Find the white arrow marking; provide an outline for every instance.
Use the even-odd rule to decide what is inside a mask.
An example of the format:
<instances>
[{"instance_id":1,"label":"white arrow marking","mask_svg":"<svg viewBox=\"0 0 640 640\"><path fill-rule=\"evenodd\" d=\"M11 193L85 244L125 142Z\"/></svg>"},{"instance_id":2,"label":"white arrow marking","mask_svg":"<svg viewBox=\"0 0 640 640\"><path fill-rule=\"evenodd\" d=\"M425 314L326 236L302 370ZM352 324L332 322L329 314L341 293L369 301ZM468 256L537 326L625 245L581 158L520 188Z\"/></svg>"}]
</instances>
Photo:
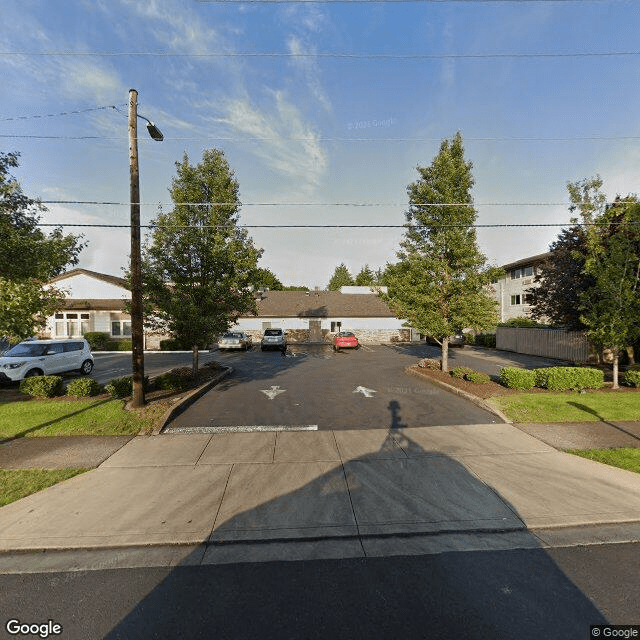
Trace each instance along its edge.
<instances>
[{"instance_id":1,"label":"white arrow marking","mask_svg":"<svg viewBox=\"0 0 640 640\"><path fill-rule=\"evenodd\" d=\"M353 392L354 393L361 393L366 397L373 397L372 393L373 394L377 392L376 391L362 386L358 386Z\"/></svg>"},{"instance_id":2,"label":"white arrow marking","mask_svg":"<svg viewBox=\"0 0 640 640\"><path fill-rule=\"evenodd\" d=\"M279 386L271 386L271 389L267 390L261 390L261 392L265 394L271 400L272 400L277 396L282 393L286 391L279 388Z\"/></svg>"}]
</instances>

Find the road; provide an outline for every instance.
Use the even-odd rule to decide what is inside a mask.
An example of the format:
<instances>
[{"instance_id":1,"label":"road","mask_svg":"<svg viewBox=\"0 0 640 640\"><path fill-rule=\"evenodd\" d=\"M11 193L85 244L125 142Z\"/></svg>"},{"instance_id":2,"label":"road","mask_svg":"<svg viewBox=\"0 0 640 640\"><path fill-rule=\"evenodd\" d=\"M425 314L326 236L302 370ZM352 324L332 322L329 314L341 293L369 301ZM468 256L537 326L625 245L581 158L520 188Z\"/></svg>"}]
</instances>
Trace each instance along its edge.
<instances>
[{"instance_id":1,"label":"road","mask_svg":"<svg viewBox=\"0 0 640 640\"><path fill-rule=\"evenodd\" d=\"M429 555L167 567L154 567L49 573L0 575L2 626L0 637L10 637L4 629L9 618L36 624L50 620L63 626L63 640L124 639L286 639L387 640L391 638L413 639L520 640L588 640L591 624L640 624L640 574L637 570L640 547L637 543L546 549L452 552Z\"/></svg>"},{"instance_id":2,"label":"road","mask_svg":"<svg viewBox=\"0 0 640 640\"><path fill-rule=\"evenodd\" d=\"M418 361L414 354L386 345L363 346L358 350L343 350L336 353L328 346L297 345L289 348L285 357L279 351L261 351L218 353L216 360L232 366L235 372L188 408L171 423L168 430L207 430L223 428L338 430L366 428L383 429L417 426L490 423L501 422L497 416L428 382L403 373L403 368Z\"/></svg>"}]
</instances>

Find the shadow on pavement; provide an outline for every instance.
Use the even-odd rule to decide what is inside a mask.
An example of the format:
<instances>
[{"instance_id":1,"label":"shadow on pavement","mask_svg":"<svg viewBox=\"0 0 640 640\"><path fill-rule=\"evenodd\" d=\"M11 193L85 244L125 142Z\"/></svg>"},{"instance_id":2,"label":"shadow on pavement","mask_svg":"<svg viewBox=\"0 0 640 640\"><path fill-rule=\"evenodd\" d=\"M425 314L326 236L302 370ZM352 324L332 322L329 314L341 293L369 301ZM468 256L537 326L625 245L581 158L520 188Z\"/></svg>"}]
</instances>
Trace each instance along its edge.
<instances>
[{"instance_id":1,"label":"shadow on pavement","mask_svg":"<svg viewBox=\"0 0 640 640\"><path fill-rule=\"evenodd\" d=\"M230 477L226 490L231 496L237 487L256 488L255 505L218 514L212 538L219 542L199 549L174 569L158 569L134 607L119 606L124 618L106 634L106 638L255 638L354 639L427 638L580 640L589 637L589 625L606 623L605 617L539 546L536 537L522 530L522 523L512 506L450 456L423 448L390 428L377 450L331 465L331 469L286 493L281 492L287 470L281 465L241 465L250 475ZM420 532L460 531L468 528L485 537L485 549L427 551L442 540L442 536L409 534ZM529 538L528 548L494 549L487 533L512 529ZM329 551L315 550L303 560L297 552L302 542L284 541L289 536L306 538L309 547L329 543ZM351 544L350 558L331 552L331 543ZM401 424L399 403L389 405L392 425ZM320 542L332 529L334 538ZM275 539L261 543L266 535ZM411 458L400 454L410 450Z\"/></svg>"}]
</instances>

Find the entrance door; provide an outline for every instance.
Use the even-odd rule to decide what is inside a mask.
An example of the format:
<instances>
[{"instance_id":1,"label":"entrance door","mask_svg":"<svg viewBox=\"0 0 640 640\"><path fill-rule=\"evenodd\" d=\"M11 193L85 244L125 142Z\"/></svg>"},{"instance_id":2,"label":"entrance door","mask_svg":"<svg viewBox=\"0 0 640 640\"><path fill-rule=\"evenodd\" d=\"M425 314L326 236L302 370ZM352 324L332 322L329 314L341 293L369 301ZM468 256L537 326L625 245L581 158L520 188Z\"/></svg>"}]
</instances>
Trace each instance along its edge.
<instances>
[{"instance_id":1,"label":"entrance door","mask_svg":"<svg viewBox=\"0 0 640 640\"><path fill-rule=\"evenodd\" d=\"M323 341L322 337L321 324L321 320L309 320L309 342L314 343L320 343Z\"/></svg>"}]
</instances>

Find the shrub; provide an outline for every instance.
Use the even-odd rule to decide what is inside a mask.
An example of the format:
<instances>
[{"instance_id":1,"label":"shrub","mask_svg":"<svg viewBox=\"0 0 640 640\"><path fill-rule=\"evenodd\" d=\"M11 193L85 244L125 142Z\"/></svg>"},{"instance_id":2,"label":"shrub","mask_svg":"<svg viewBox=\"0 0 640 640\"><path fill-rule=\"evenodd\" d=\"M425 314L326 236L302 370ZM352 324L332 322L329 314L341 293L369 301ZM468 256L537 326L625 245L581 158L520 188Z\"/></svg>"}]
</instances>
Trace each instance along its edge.
<instances>
[{"instance_id":1,"label":"shrub","mask_svg":"<svg viewBox=\"0 0 640 640\"><path fill-rule=\"evenodd\" d=\"M419 360L418 365L419 367L434 370L441 370L441 364L440 360L427 358Z\"/></svg>"},{"instance_id":2,"label":"shrub","mask_svg":"<svg viewBox=\"0 0 640 640\"><path fill-rule=\"evenodd\" d=\"M604 374L600 369L572 367L553 367L549 368L535 369L536 381L536 386L552 390L579 390L587 388L600 388L604 386Z\"/></svg>"},{"instance_id":3,"label":"shrub","mask_svg":"<svg viewBox=\"0 0 640 640\"><path fill-rule=\"evenodd\" d=\"M98 351L108 350L109 334L104 332L87 332L83 335L92 350L100 350Z\"/></svg>"},{"instance_id":4,"label":"shrub","mask_svg":"<svg viewBox=\"0 0 640 640\"><path fill-rule=\"evenodd\" d=\"M640 370L634 369L630 369L624 373L623 380L624 384L635 387L640 387Z\"/></svg>"},{"instance_id":5,"label":"shrub","mask_svg":"<svg viewBox=\"0 0 640 640\"><path fill-rule=\"evenodd\" d=\"M492 333L488 334L480 334L476 335L475 342L476 345L492 348L496 348L496 335Z\"/></svg>"},{"instance_id":6,"label":"shrub","mask_svg":"<svg viewBox=\"0 0 640 640\"><path fill-rule=\"evenodd\" d=\"M528 328L533 328L545 326L530 318L526 317L517 317L515 318L511 318L505 321L498 324L498 326L505 327Z\"/></svg>"},{"instance_id":7,"label":"shrub","mask_svg":"<svg viewBox=\"0 0 640 640\"><path fill-rule=\"evenodd\" d=\"M132 349L132 341L130 340L122 340L120 341L116 341L117 346L116 349L118 351L131 351Z\"/></svg>"},{"instance_id":8,"label":"shrub","mask_svg":"<svg viewBox=\"0 0 640 640\"><path fill-rule=\"evenodd\" d=\"M461 379L465 379L467 374L473 372L472 368L461 366L453 367L450 372L452 376Z\"/></svg>"},{"instance_id":9,"label":"shrub","mask_svg":"<svg viewBox=\"0 0 640 640\"><path fill-rule=\"evenodd\" d=\"M473 383L480 384L484 384L490 382L490 376L484 373L472 370L465 374L465 379Z\"/></svg>"},{"instance_id":10,"label":"shrub","mask_svg":"<svg viewBox=\"0 0 640 640\"><path fill-rule=\"evenodd\" d=\"M114 398L123 398L132 395L132 376L125 376L113 379L105 386L105 390ZM143 385L145 390L149 388L149 380L148 375L144 377Z\"/></svg>"},{"instance_id":11,"label":"shrub","mask_svg":"<svg viewBox=\"0 0 640 640\"><path fill-rule=\"evenodd\" d=\"M168 372L157 377L154 382L155 389L168 390L180 390L184 389L186 385L186 381L185 377L175 372Z\"/></svg>"},{"instance_id":12,"label":"shrub","mask_svg":"<svg viewBox=\"0 0 640 640\"><path fill-rule=\"evenodd\" d=\"M524 389L532 389L536 384L536 375L535 371L522 369L515 367L506 367L501 370L499 378L501 384L507 388L523 390Z\"/></svg>"},{"instance_id":13,"label":"shrub","mask_svg":"<svg viewBox=\"0 0 640 640\"><path fill-rule=\"evenodd\" d=\"M465 340L465 344L471 345L475 345L476 343L476 336L473 332L469 332L464 334Z\"/></svg>"},{"instance_id":14,"label":"shrub","mask_svg":"<svg viewBox=\"0 0 640 640\"><path fill-rule=\"evenodd\" d=\"M89 397L97 395L102 391L101 385L96 381L91 378L84 377L76 379L70 382L67 387L67 396L85 397Z\"/></svg>"},{"instance_id":15,"label":"shrub","mask_svg":"<svg viewBox=\"0 0 640 640\"><path fill-rule=\"evenodd\" d=\"M189 345L183 340L173 338L171 339L160 340L160 350L165 351L192 351L192 345Z\"/></svg>"},{"instance_id":16,"label":"shrub","mask_svg":"<svg viewBox=\"0 0 640 640\"><path fill-rule=\"evenodd\" d=\"M48 376L31 376L23 379L20 383L19 389L23 393L35 397L51 397L63 395L64 389L63 379L59 376L50 375Z\"/></svg>"}]
</instances>

